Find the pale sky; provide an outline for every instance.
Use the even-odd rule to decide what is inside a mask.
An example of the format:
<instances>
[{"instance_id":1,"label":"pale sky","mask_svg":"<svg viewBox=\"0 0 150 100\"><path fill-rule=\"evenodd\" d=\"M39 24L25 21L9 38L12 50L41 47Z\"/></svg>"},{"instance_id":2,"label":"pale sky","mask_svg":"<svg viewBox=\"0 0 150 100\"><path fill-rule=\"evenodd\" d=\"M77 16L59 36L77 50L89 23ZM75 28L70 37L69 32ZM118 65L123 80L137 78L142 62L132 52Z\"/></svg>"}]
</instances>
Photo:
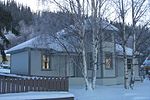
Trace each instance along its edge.
<instances>
[{"instance_id":1,"label":"pale sky","mask_svg":"<svg viewBox=\"0 0 150 100\"><path fill-rule=\"evenodd\" d=\"M28 6L31 8L32 11L36 12L37 10L39 11L40 10L40 11L45 9L48 9L52 11L54 11L54 10L56 7L54 7L54 5L51 4L45 4L42 6L41 2L38 2L38 0L14 0L19 3L24 5L23 5ZM1 1L7 1L7 0L1 0ZM51 7L50 7L51 6ZM51 8L51 9L50 9Z\"/></svg>"}]
</instances>

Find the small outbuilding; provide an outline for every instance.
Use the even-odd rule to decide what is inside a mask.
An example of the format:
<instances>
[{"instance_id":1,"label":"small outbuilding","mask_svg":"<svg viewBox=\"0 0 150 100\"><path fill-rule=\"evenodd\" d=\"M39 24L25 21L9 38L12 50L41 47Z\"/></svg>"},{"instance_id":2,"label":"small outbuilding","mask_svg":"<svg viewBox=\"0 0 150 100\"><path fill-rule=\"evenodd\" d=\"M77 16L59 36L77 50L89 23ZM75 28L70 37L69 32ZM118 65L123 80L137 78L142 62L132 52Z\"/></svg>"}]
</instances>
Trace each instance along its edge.
<instances>
[{"instance_id":1,"label":"small outbuilding","mask_svg":"<svg viewBox=\"0 0 150 100\"><path fill-rule=\"evenodd\" d=\"M71 57L72 56L68 57L66 52L64 52L65 50L59 42L53 37L43 35L31 39L16 46L8 50L7 53L11 54L10 60L11 72L11 73L16 74L28 75L47 76L69 76L70 74L73 70L71 70L72 66L73 66L71 62ZM70 53L74 51L70 49L73 47L69 47L69 43L68 45L67 42L62 43L67 46Z\"/></svg>"}]
</instances>

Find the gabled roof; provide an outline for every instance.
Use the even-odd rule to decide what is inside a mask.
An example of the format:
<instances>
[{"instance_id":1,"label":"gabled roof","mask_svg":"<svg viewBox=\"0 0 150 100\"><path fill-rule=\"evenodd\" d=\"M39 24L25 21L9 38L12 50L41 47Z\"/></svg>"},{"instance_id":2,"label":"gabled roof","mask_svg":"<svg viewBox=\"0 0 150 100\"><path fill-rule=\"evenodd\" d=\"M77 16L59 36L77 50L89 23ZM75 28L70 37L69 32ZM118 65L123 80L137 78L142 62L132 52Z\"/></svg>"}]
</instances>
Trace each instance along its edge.
<instances>
[{"instance_id":1,"label":"gabled roof","mask_svg":"<svg viewBox=\"0 0 150 100\"><path fill-rule=\"evenodd\" d=\"M15 51L21 50L27 48L42 49L50 49L54 50L58 52L66 52L66 48L67 50L69 52L75 52L75 47L69 43L72 42L76 42L76 46L78 44L77 40L74 40L77 38L64 38L59 35L65 35L65 32L64 34L62 30L62 33L58 33L59 39L58 41L55 37L54 37L50 35L44 35L38 36L29 40L18 45L9 49L8 51L7 49L7 53L11 53ZM123 55L123 50L121 45L117 44L116 45L116 51L118 55ZM126 52L128 56L132 56L132 51L134 51L130 48L126 47ZM71 42L67 42L68 39ZM65 49L64 46L66 47Z\"/></svg>"},{"instance_id":2,"label":"gabled roof","mask_svg":"<svg viewBox=\"0 0 150 100\"><path fill-rule=\"evenodd\" d=\"M50 49L60 52L66 51L64 47L64 46L68 48L66 48L69 52L73 52L74 51L72 46L70 44L63 40L61 38L60 42L61 41L60 43L55 37L48 35L42 35L38 36L29 40L18 45L13 47L8 50L7 49L7 53L11 53L15 51L20 50L27 48L42 49Z\"/></svg>"}]
</instances>

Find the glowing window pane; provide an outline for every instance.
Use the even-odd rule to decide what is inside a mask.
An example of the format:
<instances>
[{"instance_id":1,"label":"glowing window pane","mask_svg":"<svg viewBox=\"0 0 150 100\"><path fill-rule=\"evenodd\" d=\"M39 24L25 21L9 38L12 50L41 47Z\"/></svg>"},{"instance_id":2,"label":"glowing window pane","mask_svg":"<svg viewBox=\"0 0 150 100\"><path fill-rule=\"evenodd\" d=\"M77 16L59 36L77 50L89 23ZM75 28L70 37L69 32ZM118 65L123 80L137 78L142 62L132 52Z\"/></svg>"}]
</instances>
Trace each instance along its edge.
<instances>
[{"instance_id":1,"label":"glowing window pane","mask_svg":"<svg viewBox=\"0 0 150 100\"><path fill-rule=\"evenodd\" d=\"M50 60L48 55L43 55L42 58L42 68L43 70L47 70L50 69Z\"/></svg>"}]
</instances>

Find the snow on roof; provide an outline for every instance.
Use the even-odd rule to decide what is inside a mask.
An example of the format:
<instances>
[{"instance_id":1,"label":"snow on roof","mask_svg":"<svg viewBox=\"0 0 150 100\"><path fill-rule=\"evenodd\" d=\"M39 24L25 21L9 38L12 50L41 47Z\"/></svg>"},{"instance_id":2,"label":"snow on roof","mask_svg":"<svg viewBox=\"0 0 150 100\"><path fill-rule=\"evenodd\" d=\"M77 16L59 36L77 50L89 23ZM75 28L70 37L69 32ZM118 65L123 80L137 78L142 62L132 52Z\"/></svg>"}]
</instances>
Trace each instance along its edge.
<instances>
[{"instance_id":1,"label":"snow on roof","mask_svg":"<svg viewBox=\"0 0 150 100\"><path fill-rule=\"evenodd\" d=\"M7 53L9 53L13 51L20 50L26 48L30 48L45 49L52 49L57 51L60 52L66 51L64 47L64 46L68 48L66 49L71 52L72 52L74 51L72 46L67 42L66 41L61 39L61 42L54 37L49 35L42 35L38 36L29 40L18 45L9 49L8 51L7 49Z\"/></svg>"},{"instance_id":2,"label":"snow on roof","mask_svg":"<svg viewBox=\"0 0 150 100\"><path fill-rule=\"evenodd\" d=\"M6 56L10 56L10 54L6 54ZM7 53L7 50L5 50L5 53Z\"/></svg>"},{"instance_id":3,"label":"snow on roof","mask_svg":"<svg viewBox=\"0 0 150 100\"><path fill-rule=\"evenodd\" d=\"M144 62L144 66L149 66L150 68L150 60L145 60Z\"/></svg>"},{"instance_id":4,"label":"snow on roof","mask_svg":"<svg viewBox=\"0 0 150 100\"><path fill-rule=\"evenodd\" d=\"M56 40L58 39L50 35L44 35L38 36L29 40L18 45L14 47L13 47L6 51L8 53L12 52L13 51L20 50L26 48L30 48L45 49L52 49L59 52L65 52L67 48L67 51L72 52L74 52L75 51L73 45L72 45L68 42L66 41L73 41L73 43L75 42L77 46L78 41L77 43L78 40L72 37L70 38L65 38L62 36L66 35L64 31L62 31L57 34L57 35L59 39L60 40ZM123 55L123 49L121 45L117 44L116 45L116 51L119 55ZM132 54L133 50L130 48L126 47L126 51L127 55L132 56ZM67 47L65 50L64 46Z\"/></svg>"},{"instance_id":5,"label":"snow on roof","mask_svg":"<svg viewBox=\"0 0 150 100\"><path fill-rule=\"evenodd\" d=\"M116 44L116 51L119 55L123 55L123 49L121 45L120 44ZM132 56L133 52L133 50L131 48L127 47L125 47L126 51L126 53L128 56Z\"/></svg>"},{"instance_id":6,"label":"snow on roof","mask_svg":"<svg viewBox=\"0 0 150 100\"><path fill-rule=\"evenodd\" d=\"M150 67L150 56L148 56L143 63L145 65L143 66Z\"/></svg>"},{"instance_id":7,"label":"snow on roof","mask_svg":"<svg viewBox=\"0 0 150 100\"><path fill-rule=\"evenodd\" d=\"M17 37L13 34L14 33L8 32L6 35L5 33L5 37L10 41L14 39L15 38ZM0 43L3 43L3 39L1 37L0 39Z\"/></svg>"},{"instance_id":8,"label":"snow on roof","mask_svg":"<svg viewBox=\"0 0 150 100\"><path fill-rule=\"evenodd\" d=\"M16 38L16 37L13 33L9 33L4 36L9 40Z\"/></svg>"},{"instance_id":9,"label":"snow on roof","mask_svg":"<svg viewBox=\"0 0 150 100\"><path fill-rule=\"evenodd\" d=\"M66 30L62 30L56 33L59 37L60 36L68 34L64 31Z\"/></svg>"},{"instance_id":10,"label":"snow on roof","mask_svg":"<svg viewBox=\"0 0 150 100\"><path fill-rule=\"evenodd\" d=\"M35 99L33 100L39 99L37 100L44 99L42 100L47 99L52 99L61 98L65 98L74 97L74 95L68 92L27 92L25 93L16 93L2 94L0 95L0 99L3 100L17 100L15 99L24 100L32 100Z\"/></svg>"}]
</instances>

